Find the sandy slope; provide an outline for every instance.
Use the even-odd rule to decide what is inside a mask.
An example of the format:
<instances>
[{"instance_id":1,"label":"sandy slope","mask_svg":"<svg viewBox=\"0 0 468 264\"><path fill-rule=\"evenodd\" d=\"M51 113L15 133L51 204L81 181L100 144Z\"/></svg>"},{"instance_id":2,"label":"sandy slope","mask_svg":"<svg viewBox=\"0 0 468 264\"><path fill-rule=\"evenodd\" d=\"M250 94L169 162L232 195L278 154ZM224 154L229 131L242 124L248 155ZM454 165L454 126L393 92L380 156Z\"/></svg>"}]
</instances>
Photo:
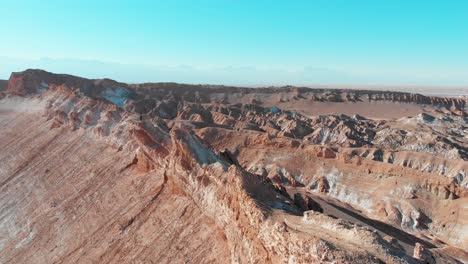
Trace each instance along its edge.
<instances>
[{"instance_id":1,"label":"sandy slope","mask_svg":"<svg viewBox=\"0 0 468 264\"><path fill-rule=\"evenodd\" d=\"M14 112L0 115L0 125L2 129L0 135L0 199L1 203L0 212L0 263L7 263L119 263L137 261L152 263L182 263L189 260L194 263L221 262L230 257L223 232L188 197L172 193L164 183L164 172L156 170L149 173L138 173L130 165L134 156L121 152L81 132L73 132L62 129L51 130L41 113Z\"/></svg>"}]
</instances>

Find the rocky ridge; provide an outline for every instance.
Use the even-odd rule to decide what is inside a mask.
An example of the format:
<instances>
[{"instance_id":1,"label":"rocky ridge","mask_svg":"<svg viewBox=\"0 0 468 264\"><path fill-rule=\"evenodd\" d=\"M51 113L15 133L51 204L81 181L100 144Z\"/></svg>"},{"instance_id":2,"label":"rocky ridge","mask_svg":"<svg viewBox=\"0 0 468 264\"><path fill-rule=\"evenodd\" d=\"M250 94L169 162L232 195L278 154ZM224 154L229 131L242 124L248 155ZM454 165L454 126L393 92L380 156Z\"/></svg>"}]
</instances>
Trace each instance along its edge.
<instances>
[{"instance_id":1,"label":"rocky ridge","mask_svg":"<svg viewBox=\"0 0 468 264\"><path fill-rule=\"evenodd\" d=\"M150 181L158 181L159 191L141 206L143 210L130 217L120 216L119 233L148 237L150 233L140 233L148 208L162 204L171 207L171 200L188 199L194 208L207 217L206 224L219 232L219 244L226 247L210 260L219 263L227 254L233 263L270 262L361 262L416 263L412 250L416 242L427 247L426 258L432 262L456 262L467 243L467 238L463 231L467 219L460 216L463 204L466 199L466 100L423 97L397 93L393 95L380 92L346 92L345 99L351 101L368 93L370 99L423 103L433 107L433 111L409 118L390 120L374 120L359 116L338 115L310 116L286 109L264 105L261 101L248 99L249 103L228 103L235 98L256 94L253 89L189 86L170 84L127 85L110 80L90 80L67 75L58 75L35 70L12 74L1 104L11 112L18 112L17 116L11 114L3 119L13 132L23 126L34 131L35 127L25 122L31 115L18 110L18 105L38 102L40 111L33 125L41 128L37 135L57 133L65 138L79 136L113 150L116 157L121 156L128 160L115 174L142 177L156 177ZM329 203L342 206L346 204L358 210L357 214L369 220L349 224L346 218L337 220L325 214L302 213L316 207L313 200L323 196L332 198ZM34 236L26 243L15 243L23 234L0 227L0 232L11 239L0 242L0 248L5 254L4 260L19 262L29 254L38 257L42 251L32 252L27 244L34 240ZM2 156L1 188L8 192L22 184L19 180L33 159L9 168L4 167L12 157ZM295 88L264 89L257 94L291 94L299 98L319 94L327 100L336 100L337 91L312 91ZM109 251L125 248L131 253L140 250L141 244L128 240L113 247L94 249L81 246L81 250L109 257ZM59 245L63 250L43 260L66 262L73 258L67 245ZM127 262L140 260L150 254L122 256L114 252L110 260ZM24 148L20 140L6 141L8 135L4 134L5 149ZM11 216L12 212L2 199L2 216ZM65 219L72 216L62 211L59 202L50 210L60 212ZM356 236L362 238L364 250L352 243ZM166 262L183 262L182 255L175 255ZM371 230L375 223L385 223L389 226L378 226L379 233ZM83 237L99 242L92 233ZM14 223L4 217L3 227ZM40 197L48 197L53 191L47 190ZM446 252L458 251L456 259ZM117 235L108 230L109 240ZM188 236L183 243L194 243ZM163 194L169 200L158 200ZM20 207L23 200L18 200L16 206ZM428 208L424 202L432 202ZM47 221L46 215L38 215ZM162 227L156 224L155 231Z\"/></svg>"}]
</instances>

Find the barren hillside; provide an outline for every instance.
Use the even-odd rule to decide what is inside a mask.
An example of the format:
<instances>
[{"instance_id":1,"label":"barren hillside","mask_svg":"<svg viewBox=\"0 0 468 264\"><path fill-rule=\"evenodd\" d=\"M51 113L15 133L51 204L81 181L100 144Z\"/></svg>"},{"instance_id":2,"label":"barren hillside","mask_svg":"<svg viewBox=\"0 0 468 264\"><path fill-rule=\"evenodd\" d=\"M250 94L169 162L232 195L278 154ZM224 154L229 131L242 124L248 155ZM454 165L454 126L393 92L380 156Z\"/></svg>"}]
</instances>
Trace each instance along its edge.
<instances>
[{"instance_id":1,"label":"barren hillside","mask_svg":"<svg viewBox=\"0 0 468 264\"><path fill-rule=\"evenodd\" d=\"M466 98L444 98L399 92L287 87L277 88L247 88L167 83L126 84L107 79L93 80L35 70L13 73L7 84L0 82L0 263L395 263L463 263L468 261L468 177L468 102Z\"/></svg>"}]
</instances>

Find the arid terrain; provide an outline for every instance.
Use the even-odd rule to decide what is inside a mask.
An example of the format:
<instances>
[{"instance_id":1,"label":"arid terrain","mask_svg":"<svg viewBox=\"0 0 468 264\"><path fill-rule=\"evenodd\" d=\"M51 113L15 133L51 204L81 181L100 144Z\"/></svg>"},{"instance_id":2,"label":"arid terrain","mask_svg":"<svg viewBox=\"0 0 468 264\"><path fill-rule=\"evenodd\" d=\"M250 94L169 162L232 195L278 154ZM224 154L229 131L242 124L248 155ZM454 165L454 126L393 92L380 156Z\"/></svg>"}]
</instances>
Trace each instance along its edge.
<instances>
[{"instance_id":1,"label":"arid terrain","mask_svg":"<svg viewBox=\"0 0 468 264\"><path fill-rule=\"evenodd\" d=\"M400 92L338 89L315 89L295 87L252 88L166 83L125 84L108 79L93 80L36 70L13 73L8 81L0 81L0 263L340 263L468 263L468 99L464 97L438 97Z\"/></svg>"}]
</instances>

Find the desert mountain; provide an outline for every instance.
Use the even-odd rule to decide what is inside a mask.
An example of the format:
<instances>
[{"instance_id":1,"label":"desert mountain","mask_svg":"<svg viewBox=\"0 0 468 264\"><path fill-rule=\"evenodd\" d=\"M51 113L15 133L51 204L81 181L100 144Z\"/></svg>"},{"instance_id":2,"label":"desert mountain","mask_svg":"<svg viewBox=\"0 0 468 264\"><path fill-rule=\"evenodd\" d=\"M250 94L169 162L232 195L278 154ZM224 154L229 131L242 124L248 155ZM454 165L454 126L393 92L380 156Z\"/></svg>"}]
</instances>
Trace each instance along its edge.
<instances>
[{"instance_id":1,"label":"desert mountain","mask_svg":"<svg viewBox=\"0 0 468 264\"><path fill-rule=\"evenodd\" d=\"M126 84L107 79L94 80L37 70L13 73L8 81L0 84L0 263L368 263L462 263L468 261L468 177L468 133L467 98L438 97L399 92L289 87L271 88L249 88L169 83Z\"/></svg>"}]
</instances>

